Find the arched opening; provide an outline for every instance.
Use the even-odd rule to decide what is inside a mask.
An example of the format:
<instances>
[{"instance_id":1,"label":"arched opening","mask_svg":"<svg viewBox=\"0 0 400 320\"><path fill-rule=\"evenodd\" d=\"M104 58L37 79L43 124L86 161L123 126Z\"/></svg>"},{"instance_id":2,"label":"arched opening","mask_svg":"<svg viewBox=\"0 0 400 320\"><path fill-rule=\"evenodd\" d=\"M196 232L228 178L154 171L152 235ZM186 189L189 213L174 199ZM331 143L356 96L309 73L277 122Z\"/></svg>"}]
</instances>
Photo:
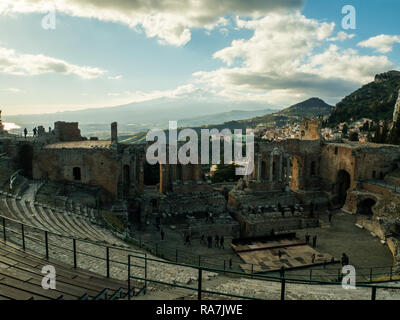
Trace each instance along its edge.
<instances>
[{"instance_id":1,"label":"arched opening","mask_svg":"<svg viewBox=\"0 0 400 320\"><path fill-rule=\"evenodd\" d=\"M131 184L130 171L130 166L128 165L124 165L123 170L123 179L124 185L129 185Z\"/></svg>"},{"instance_id":2,"label":"arched opening","mask_svg":"<svg viewBox=\"0 0 400 320\"><path fill-rule=\"evenodd\" d=\"M26 144L21 146L18 153L18 169L22 169L23 170L22 174L26 177L32 179L33 175L32 172L33 154L34 156L33 147L30 145Z\"/></svg>"},{"instance_id":3,"label":"arched opening","mask_svg":"<svg viewBox=\"0 0 400 320\"><path fill-rule=\"evenodd\" d=\"M357 205L357 214L363 215L368 217L372 217L373 215L372 207L376 204L376 201L370 198L369 198L359 202Z\"/></svg>"},{"instance_id":4,"label":"arched opening","mask_svg":"<svg viewBox=\"0 0 400 320\"><path fill-rule=\"evenodd\" d=\"M276 163L274 158L272 170L273 181L277 180Z\"/></svg>"},{"instance_id":5,"label":"arched opening","mask_svg":"<svg viewBox=\"0 0 400 320\"><path fill-rule=\"evenodd\" d=\"M312 176L316 175L316 163L317 162L313 161L311 163L310 171L311 175L314 175Z\"/></svg>"},{"instance_id":6,"label":"arched opening","mask_svg":"<svg viewBox=\"0 0 400 320\"><path fill-rule=\"evenodd\" d=\"M181 181L182 181L182 166L181 164L177 164L176 175L176 180Z\"/></svg>"},{"instance_id":7,"label":"arched opening","mask_svg":"<svg viewBox=\"0 0 400 320\"><path fill-rule=\"evenodd\" d=\"M351 178L349 173L345 170L340 170L337 175L336 185L337 191L338 202L343 206L346 200L347 194L347 192L350 187Z\"/></svg>"},{"instance_id":8,"label":"arched opening","mask_svg":"<svg viewBox=\"0 0 400 320\"><path fill-rule=\"evenodd\" d=\"M265 180L267 175L267 168L266 163L267 162L263 161L261 163L261 180Z\"/></svg>"},{"instance_id":9,"label":"arched opening","mask_svg":"<svg viewBox=\"0 0 400 320\"><path fill-rule=\"evenodd\" d=\"M73 170L73 176L75 181L81 181L81 168L77 167L74 167Z\"/></svg>"},{"instance_id":10,"label":"arched opening","mask_svg":"<svg viewBox=\"0 0 400 320\"><path fill-rule=\"evenodd\" d=\"M156 163L158 164L150 165L149 163L145 162L144 167L144 185L149 186L157 185L160 181L160 164Z\"/></svg>"}]
</instances>

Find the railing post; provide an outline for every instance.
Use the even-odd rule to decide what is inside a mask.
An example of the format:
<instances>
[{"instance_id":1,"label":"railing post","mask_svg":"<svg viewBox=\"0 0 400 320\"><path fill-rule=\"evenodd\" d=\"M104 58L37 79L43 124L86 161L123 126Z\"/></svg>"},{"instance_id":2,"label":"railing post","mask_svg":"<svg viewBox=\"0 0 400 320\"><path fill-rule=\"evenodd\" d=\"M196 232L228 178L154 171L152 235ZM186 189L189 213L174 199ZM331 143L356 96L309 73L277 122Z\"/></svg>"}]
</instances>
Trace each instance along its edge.
<instances>
[{"instance_id":1,"label":"railing post","mask_svg":"<svg viewBox=\"0 0 400 320\"><path fill-rule=\"evenodd\" d=\"M198 274L198 300L202 300L202 269L201 267L197 270L199 271Z\"/></svg>"},{"instance_id":2,"label":"railing post","mask_svg":"<svg viewBox=\"0 0 400 320\"><path fill-rule=\"evenodd\" d=\"M46 257L47 261L49 259L49 255L48 240L48 233L49 232L45 231L45 241Z\"/></svg>"},{"instance_id":3,"label":"railing post","mask_svg":"<svg viewBox=\"0 0 400 320\"><path fill-rule=\"evenodd\" d=\"M370 272L370 282L372 282L373 273L373 269L371 267Z\"/></svg>"},{"instance_id":4,"label":"railing post","mask_svg":"<svg viewBox=\"0 0 400 320\"><path fill-rule=\"evenodd\" d=\"M76 243L76 239L73 239L73 252L74 266L75 270L77 267L77 256Z\"/></svg>"},{"instance_id":5,"label":"railing post","mask_svg":"<svg viewBox=\"0 0 400 320\"><path fill-rule=\"evenodd\" d=\"M107 245L106 250L106 257L107 271L107 275L106 275L108 279L110 276L110 268L109 253L109 248Z\"/></svg>"},{"instance_id":6,"label":"railing post","mask_svg":"<svg viewBox=\"0 0 400 320\"><path fill-rule=\"evenodd\" d=\"M147 253L145 253L145 285L144 294L148 293L147 292Z\"/></svg>"},{"instance_id":7,"label":"railing post","mask_svg":"<svg viewBox=\"0 0 400 320\"><path fill-rule=\"evenodd\" d=\"M374 301L376 300L376 287L374 286L373 285L372 290L371 300Z\"/></svg>"},{"instance_id":8,"label":"railing post","mask_svg":"<svg viewBox=\"0 0 400 320\"><path fill-rule=\"evenodd\" d=\"M284 275L285 277L285 271L283 266L280 271L281 279L281 299L282 301L285 300L285 280Z\"/></svg>"},{"instance_id":9,"label":"railing post","mask_svg":"<svg viewBox=\"0 0 400 320\"><path fill-rule=\"evenodd\" d=\"M224 273L225 275L226 267L226 260L224 260Z\"/></svg>"},{"instance_id":10,"label":"railing post","mask_svg":"<svg viewBox=\"0 0 400 320\"><path fill-rule=\"evenodd\" d=\"M2 219L3 229L3 237L5 243L6 241L6 224L4 216Z\"/></svg>"},{"instance_id":11,"label":"railing post","mask_svg":"<svg viewBox=\"0 0 400 320\"><path fill-rule=\"evenodd\" d=\"M128 255L128 300L131 300L131 291L130 293L131 289L130 279L131 269L131 257L132 256Z\"/></svg>"},{"instance_id":12,"label":"railing post","mask_svg":"<svg viewBox=\"0 0 400 320\"><path fill-rule=\"evenodd\" d=\"M25 252L25 237L24 230L24 226L21 222L21 231L22 243L22 247Z\"/></svg>"}]
</instances>

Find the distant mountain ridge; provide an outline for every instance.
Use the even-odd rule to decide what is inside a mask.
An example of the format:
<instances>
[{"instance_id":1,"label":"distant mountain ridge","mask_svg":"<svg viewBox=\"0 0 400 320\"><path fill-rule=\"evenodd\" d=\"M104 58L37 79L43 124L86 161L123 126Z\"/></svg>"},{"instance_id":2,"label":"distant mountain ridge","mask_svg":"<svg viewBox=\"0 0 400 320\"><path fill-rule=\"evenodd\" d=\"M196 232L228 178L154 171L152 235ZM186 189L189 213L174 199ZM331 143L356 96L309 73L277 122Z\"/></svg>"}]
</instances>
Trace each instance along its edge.
<instances>
[{"instance_id":1,"label":"distant mountain ridge","mask_svg":"<svg viewBox=\"0 0 400 320\"><path fill-rule=\"evenodd\" d=\"M359 89L347 96L340 102L336 106L330 115L329 122L332 125L343 122L348 122L355 121L362 118L369 118L376 121L381 120L392 120L394 108L400 87L400 72L393 70L381 74L377 74L374 81L363 86Z\"/></svg>"},{"instance_id":2,"label":"distant mountain ridge","mask_svg":"<svg viewBox=\"0 0 400 320\"><path fill-rule=\"evenodd\" d=\"M214 128L221 130L226 128L231 130L238 129L244 130L248 128L254 128L259 125L269 127L274 127L281 126L287 123L299 121L304 117L310 117L310 118L322 115L329 115L334 106L326 104L321 98L311 98L296 104L277 112L270 114L265 114L261 116L255 117L249 119L228 121L221 123L212 123L194 128L194 130L199 131L203 128ZM145 141L146 132L141 132L121 141L124 143L140 143ZM181 128L183 123L178 123Z\"/></svg>"}]
</instances>

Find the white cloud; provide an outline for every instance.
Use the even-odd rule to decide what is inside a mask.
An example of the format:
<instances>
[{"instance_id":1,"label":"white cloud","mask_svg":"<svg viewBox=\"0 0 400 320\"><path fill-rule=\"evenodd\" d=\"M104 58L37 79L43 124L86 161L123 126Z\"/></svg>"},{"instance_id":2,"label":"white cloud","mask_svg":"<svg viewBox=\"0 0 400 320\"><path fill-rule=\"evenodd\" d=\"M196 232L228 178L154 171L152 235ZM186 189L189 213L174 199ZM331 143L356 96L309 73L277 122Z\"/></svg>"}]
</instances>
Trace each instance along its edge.
<instances>
[{"instance_id":1,"label":"white cloud","mask_svg":"<svg viewBox=\"0 0 400 320\"><path fill-rule=\"evenodd\" d=\"M344 50L333 44L324 49L325 45L332 41L342 41L354 36L339 32L334 39L332 35L335 25L331 23L322 22L304 17L299 13L287 15L279 14L271 14L261 19L245 20L237 18L237 27L253 29L255 33L248 39L233 40L231 45L215 53L213 57L223 61L227 66L211 71L200 71L193 74L198 83L212 88L217 91L219 95L232 99L245 99L263 101L273 104L289 104L311 96L318 96L336 101L357 88L361 85L373 80L374 75L398 67L385 56L372 56L360 55L356 50L350 49Z\"/></svg>"},{"instance_id":2,"label":"white cloud","mask_svg":"<svg viewBox=\"0 0 400 320\"><path fill-rule=\"evenodd\" d=\"M55 73L68 75L69 74L73 74L85 79L91 79L100 77L108 71L99 68L84 66L80 66L69 63L63 60L50 57L41 54L37 55L17 53L14 49L0 48L0 72L13 75L26 76L32 76L50 73Z\"/></svg>"},{"instance_id":3,"label":"white cloud","mask_svg":"<svg viewBox=\"0 0 400 320\"><path fill-rule=\"evenodd\" d=\"M137 0L133 1L125 0L19 0L3 0L0 4L0 14L44 12L52 5L58 11L77 17L94 18L104 21L109 21L123 23L136 30L143 29L148 37L157 37L161 43L181 46L187 43L191 38L190 28L203 28L210 29L221 25L223 17L229 14L235 14L245 16L261 16L270 12L281 12L301 8L305 0L254 0L250 1L236 0L223 1L207 0L172 0L168 1L160 0L151 1L145 0Z\"/></svg>"},{"instance_id":4,"label":"white cloud","mask_svg":"<svg viewBox=\"0 0 400 320\"><path fill-rule=\"evenodd\" d=\"M400 36L393 36L382 34L377 36L368 39L359 43L358 42L358 46L369 48L373 48L377 51L382 53L386 53L391 52L395 43L400 43Z\"/></svg>"},{"instance_id":5,"label":"white cloud","mask_svg":"<svg viewBox=\"0 0 400 320\"><path fill-rule=\"evenodd\" d=\"M329 38L329 41L340 41L342 42L346 40L354 38L357 35L353 34L349 34L345 32L341 31L337 33L336 37Z\"/></svg>"},{"instance_id":6,"label":"white cloud","mask_svg":"<svg viewBox=\"0 0 400 320\"><path fill-rule=\"evenodd\" d=\"M25 91L18 88L7 88L2 91L6 91L12 93L24 93Z\"/></svg>"},{"instance_id":7,"label":"white cloud","mask_svg":"<svg viewBox=\"0 0 400 320\"><path fill-rule=\"evenodd\" d=\"M122 75L119 75L115 76L109 76L108 79L111 80L118 80L122 79L123 76Z\"/></svg>"}]
</instances>

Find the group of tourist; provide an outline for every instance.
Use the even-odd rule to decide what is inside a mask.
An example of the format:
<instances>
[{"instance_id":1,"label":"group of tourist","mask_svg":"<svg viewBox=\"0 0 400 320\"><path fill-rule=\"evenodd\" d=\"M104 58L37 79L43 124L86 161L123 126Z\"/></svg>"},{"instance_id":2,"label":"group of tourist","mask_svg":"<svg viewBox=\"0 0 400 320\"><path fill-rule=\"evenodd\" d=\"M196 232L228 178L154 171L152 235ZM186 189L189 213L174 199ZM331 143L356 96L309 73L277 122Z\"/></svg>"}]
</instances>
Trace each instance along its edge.
<instances>
[{"instance_id":1,"label":"group of tourist","mask_svg":"<svg viewBox=\"0 0 400 320\"><path fill-rule=\"evenodd\" d=\"M201 235L200 240L200 244L203 244L208 246L208 248L213 248L213 237L210 235L207 236L207 240L205 236L206 235ZM215 248L224 249L224 240L225 242L224 236L215 235L214 240L214 246Z\"/></svg>"},{"instance_id":2,"label":"group of tourist","mask_svg":"<svg viewBox=\"0 0 400 320\"><path fill-rule=\"evenodd\" d=\"M310 243L310 235L308 231L307 231L305 235L305 240L307 245L311 244ZM312 239L312 247L315 248L316 248L317 239L317 235L314 235Z\"/></svg>"}]
</instances>

